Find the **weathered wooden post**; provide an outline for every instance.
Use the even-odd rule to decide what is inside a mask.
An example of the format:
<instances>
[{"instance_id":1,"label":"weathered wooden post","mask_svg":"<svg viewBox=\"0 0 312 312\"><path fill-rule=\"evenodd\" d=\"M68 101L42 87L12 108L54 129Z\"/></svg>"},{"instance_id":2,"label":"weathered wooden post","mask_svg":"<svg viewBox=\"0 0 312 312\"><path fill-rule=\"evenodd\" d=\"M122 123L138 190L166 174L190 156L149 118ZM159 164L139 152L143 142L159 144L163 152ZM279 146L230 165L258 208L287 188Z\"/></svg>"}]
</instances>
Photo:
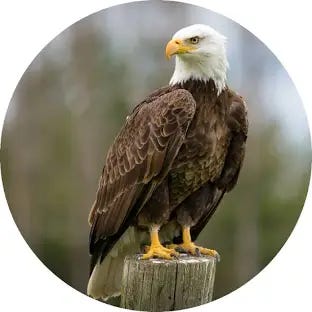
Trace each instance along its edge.
<instances>
[{"instance_id":1,"label":"weathered wooden post","mask_svg":"<svg viewBox=\"0 0 312 312\"><path fill-rule=\"evenodd\" d=\"M146 311L173 311L196 306L210 302L212 299L213 289L216 267L216 258L204 256L198 257L185 255L173 260L164 260L160 259L140 260L138 256L132 256L125 259L123 274L121 296L121 307L133 310Z\"/></svg>"}]
</instances>

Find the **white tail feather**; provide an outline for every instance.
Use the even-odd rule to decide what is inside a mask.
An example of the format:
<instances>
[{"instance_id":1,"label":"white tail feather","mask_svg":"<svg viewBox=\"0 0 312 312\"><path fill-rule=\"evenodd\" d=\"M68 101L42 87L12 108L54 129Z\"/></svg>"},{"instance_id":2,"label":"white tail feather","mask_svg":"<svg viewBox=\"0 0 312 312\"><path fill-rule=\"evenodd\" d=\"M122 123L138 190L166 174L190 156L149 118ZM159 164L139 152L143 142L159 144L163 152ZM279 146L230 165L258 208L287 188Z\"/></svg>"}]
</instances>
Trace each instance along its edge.
<instances>
[{"instance_id":1,"label":"white tail feather","mask_svg":"<svg viewBox=\"0 0 312 312\"><path fill-rule=\"evenodd\" d=\"M88 283L87 292L88 295L96 299L102 298L103 300L107 300L108 298L120 295L120 292L122 276L124 260L126 256L139 252L140 248L143 243L148 243L149 237L147 232L140 232L133 227L129 227L101 263L98 262L93 270ZM171 241L174 236L178 236L180 227L178 226L176 222L169 222L161 228L160 235L161 242L167 241Z\"/></svg>"},{"instance_id":2,"label":"white tail feather","mask_svg":"<svg viewBox=\"0 0 312 312\"><path fill-rule=\"evenodd\" d=\"M123 268L124 258L128 255L130 255L140 250L140 246L148 236L144 235L133 228L135 227L129 227L127 231L123 235L117 242L113 248L104 259L101 263L97 263L93 270L88 283L87 292L88 295L96 299L102 298L103 300L107 300L108 298L120 295L120 291Z\"/></svg>"}]
</instances>

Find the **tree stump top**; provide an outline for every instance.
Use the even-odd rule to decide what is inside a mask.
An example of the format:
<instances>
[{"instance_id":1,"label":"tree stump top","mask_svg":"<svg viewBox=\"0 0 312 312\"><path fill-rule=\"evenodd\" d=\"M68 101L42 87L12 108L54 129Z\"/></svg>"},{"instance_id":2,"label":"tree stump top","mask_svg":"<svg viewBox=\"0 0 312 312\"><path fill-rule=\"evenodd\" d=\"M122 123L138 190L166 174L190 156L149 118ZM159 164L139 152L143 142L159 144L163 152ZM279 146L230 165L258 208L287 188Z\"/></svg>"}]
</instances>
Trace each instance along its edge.
<instances>
[{"instance_id":1,"label":"tree stump top","mask_svg":"<svg viewBox=\"0 0 312 312\"><path fill-rule=\"evenodd\" d=\"M212 301L213 288L216 266L216 259L208 256L195 257L187 255L180 255L177 259L171 260L157 259L141 260L139 256L130 256L125 259L123 274L121 296L121 306L128 309L144 311L169 311L182 309L197 306Z\"/></svg>"}]
</instances>

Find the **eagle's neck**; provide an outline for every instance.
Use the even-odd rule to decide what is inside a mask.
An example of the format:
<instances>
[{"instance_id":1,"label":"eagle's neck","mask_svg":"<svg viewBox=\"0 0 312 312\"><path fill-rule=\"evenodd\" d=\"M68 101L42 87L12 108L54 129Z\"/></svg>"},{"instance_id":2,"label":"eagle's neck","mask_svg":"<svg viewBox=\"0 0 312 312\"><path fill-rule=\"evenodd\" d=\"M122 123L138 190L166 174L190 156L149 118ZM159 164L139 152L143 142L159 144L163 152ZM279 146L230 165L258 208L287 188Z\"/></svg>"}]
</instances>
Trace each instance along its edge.
<instances>
[{"instance_id":1,"label":"eagle's neck","mask_svg":"<svg viewBox=\"0 0 312 312\"><path fill-rule=\"evenodd\" d=\"M187 90L191 93L195 100L198 108L201 106L207 106L207 104L211 105L211 104L216 102L216 100L220 95L220 94L214 81L214 80L211 79L207 81L204 81L196 79L188 79L188 80L175 84L174 87L181 88ZM226 84L223 89L222 90L226 89Z\"/></svg>"},{"instance_id":2,"label":"eagle's neck","mask_svg":"<svg viewBox=\"0 0 312 312\"><path fill-rule=\"evenodd\" d=\"M223 55L218 56L201 56L200 59L188 57L184 57L176 56L176 60L175 69L172 77L170 81L170 85L182 84L190 80L196 80L200 81L205 82L213 81L217 89L217 92L219 95L226 85L226 72L228 65L227 58Z\"/></svg>"}]
</instances>

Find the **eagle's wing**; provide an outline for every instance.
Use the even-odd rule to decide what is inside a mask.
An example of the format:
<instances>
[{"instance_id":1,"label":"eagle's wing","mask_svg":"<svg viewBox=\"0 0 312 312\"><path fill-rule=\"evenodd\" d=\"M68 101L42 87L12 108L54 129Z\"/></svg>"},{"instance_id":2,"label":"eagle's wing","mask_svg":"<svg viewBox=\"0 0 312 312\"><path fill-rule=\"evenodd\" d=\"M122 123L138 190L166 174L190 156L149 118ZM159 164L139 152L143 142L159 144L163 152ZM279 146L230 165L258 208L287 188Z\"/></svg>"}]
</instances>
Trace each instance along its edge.
<instances>
[{"instance_id":1,"label":"eagle's wing","mask_svg":"<svg viewBox=\"0 0 312 312\"><path fill-rule=\"evenodd\" d=\"M225 193L230 191L236 184L245 154L245 147L248 130L247 107L242 97L241 97L229 89L229 101L230 105L229 112L229 117L227 123L231 133L231 139L221 176L214 184L213 196L212 196L210 201L207 202L207 212L203 218L191 229L192 238L195 240L207 223L215 211L219 204Z\"/></svg>"},{"instance_id":2,"label":"eagle's wing","mask_svg":"<svg viewBox=\"0 0 312 312\"><path fill-rule=\"evenodd\" d=\"M239 96L233 92L230 91L230 99L231 103L230 108L228 122L228 126L231 131L232 135L225 163L221 177L217 182L218 188L225 188L227 192L231 190L236 184L241 167L244 158L245 152L245 147L248 131L247 107L242 97Z\"/></svg>"},{"instance_id":3,"label":"eagle's wing","mask_svg":"<svg viewBox=\"0 0 312 312\"><path fill-rule=\"evenodd\" d=\"M90 252L92 256L95 252L98 258L100 252L102 258L123 233L151 195L153 191L161 182L168 172L184 139L186 132L195 112L195 102L192 96L188 91L181 89L171 91L167 90L165 94L151 98L137 106L127 120L108 152L105 164L99 184L96 199L89 216L89 221L92 227L90 234Z\"/></svg>"}]
</instances>

